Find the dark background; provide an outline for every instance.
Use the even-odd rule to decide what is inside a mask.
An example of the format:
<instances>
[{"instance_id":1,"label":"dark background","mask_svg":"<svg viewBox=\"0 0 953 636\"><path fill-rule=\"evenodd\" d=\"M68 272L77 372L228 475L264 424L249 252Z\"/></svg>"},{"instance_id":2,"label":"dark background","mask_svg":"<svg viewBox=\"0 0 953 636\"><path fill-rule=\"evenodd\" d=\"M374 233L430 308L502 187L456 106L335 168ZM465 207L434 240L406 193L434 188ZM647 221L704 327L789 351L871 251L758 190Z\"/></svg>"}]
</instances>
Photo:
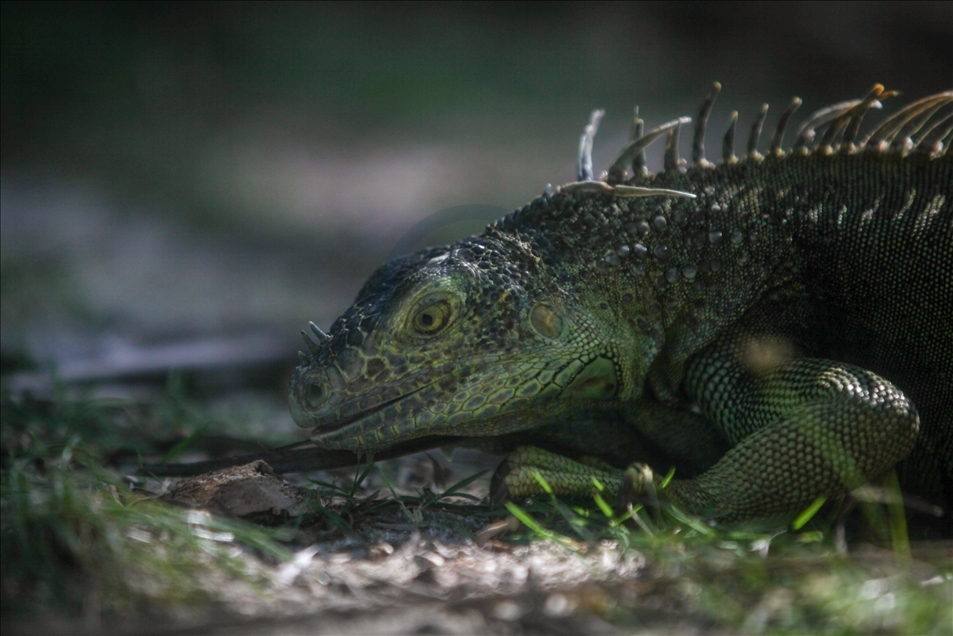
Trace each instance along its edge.
<instances>
[{"instance_id":1,"label":"dark background","mask_svg":"<svg viewBox=\"0 0 953 636\"><path fill-rule=\"evenodd\" d=\"M680 115L694 116L713 79L725 85L711 124L719 136L731 109L749 123L765 100L773 105L765 129L769 131L793 94L804 98L803 115L826 104L863 95L875 81L904 93L885 108L953 86L953 6L949 2L522 4L53 4L5 2L2 6L2 79L0 129L2 168L2 349L5 371L27 364L85 360L128 347L224 334L268 333L279 339L293 363L296 333L310 319L325 327L347 306L362 281L416 223L448 207L461 206L463 219L428 237L439 242L477 231L483 221L535 197L547 183L572 181L576 142L591 108L607 109L595 152L597 170L604 168L627 134L631 108L637 102L649 127Z\"/></svg>"}]
</instances>

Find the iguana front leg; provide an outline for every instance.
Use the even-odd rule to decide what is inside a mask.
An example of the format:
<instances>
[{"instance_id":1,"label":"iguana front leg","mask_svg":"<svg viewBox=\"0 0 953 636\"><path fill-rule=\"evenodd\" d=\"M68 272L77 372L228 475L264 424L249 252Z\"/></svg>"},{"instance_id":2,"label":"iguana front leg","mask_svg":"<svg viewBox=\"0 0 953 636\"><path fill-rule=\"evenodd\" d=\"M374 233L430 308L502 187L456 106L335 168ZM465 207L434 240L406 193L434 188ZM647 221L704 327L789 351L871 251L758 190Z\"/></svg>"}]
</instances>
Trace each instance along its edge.
<instances>
[{"instance_id":1,"label":"iguana front leg","mask_svg":"<svg viewBox=\"0 0 953 636\"><path fill-rule=\"evenodd\" d=\"M841 494L882 473L911 452L920 423L914 407L894 385L875 374L852 365L828 360L801 358L757 372L745 364L737 346L715 347L692 362L687 371L685 387L712 425L722 432L733 446L713 467L695 479L675 479L660 495L686 510L710 518L732 521L796 513L822 495ZM557 493L569 494L564 484L580 483L578 494L593 493L592 479L583 479L584 470L575 465L572 479L559 478L565 468L558 466L551 470L552 460L526 462L538 458L522 450L507 459L507 474L500 477L511 494L526 496L533 487L526 478L535 468L549 470L549 479L561 486ZM647 486L644 472L631 471L628 485L636 495L644 494ZM593 473L610 490L620 487L623 474L620 470L613 478Z\"/></svg>"},{"instance_id":2,"label":"iguana front leg","mask_svg":"<svg viewBox=\"0 0 953 636\"><path fill-rule=\"evenodd\" d=\"M672 482L667 495L696 513L731 520L795 512L811 504L818 496L842 494L883 473L912 451L920 424L916 410L903 393L890 382L865 369L845 363L813 358L800 358L768 368L758 368L746 352L756 345L751 340L713 348L690 365L685 382L687 391L733 446L713 468L694 480Z\"/></svg>"},{"instance_id":3,"label":"iguana front leg","mask_svg":"<svg viewBox=\"0 0 953 636\"><path fill-rule=\"evenodd\" d=\"M607 426L576 415L556 424L532 431L498 468L491 484L491 500L499 502L508 497L519 498L531 496L542 492L536 473L546 481L554 494L580 496L598 493L597 480L614 499L624 478L623 472L612 465L621 466L634 462L645 462L665 470L676 465L678 474L697 475L712 467L729 448L725 439L702 414L683 409L669 407L649 398L645 398L634 404L613 404L611 415L592 409L594 417L623 419L625 425ZM558 448L573 448L582 459L577 461L540 447L553 445Z\"/></svg>"},{"instance_id":4,"label":"iguana front leg","mask_svg":"<svg viewBox=\"0 0 953 636\"><path fill-rule=\"evenodd\" d=\"M601 492L603 487L614 502L623 483L624 477L623 471L606 464L589 461L577 461L534 446L522 446L510 453L494 474L490 488L490 502L497 505L510 498L520 499L543 493L544 489L540 481L544 481L552 493L559 496L591 496Z\"/></svg>"}]
</instances>

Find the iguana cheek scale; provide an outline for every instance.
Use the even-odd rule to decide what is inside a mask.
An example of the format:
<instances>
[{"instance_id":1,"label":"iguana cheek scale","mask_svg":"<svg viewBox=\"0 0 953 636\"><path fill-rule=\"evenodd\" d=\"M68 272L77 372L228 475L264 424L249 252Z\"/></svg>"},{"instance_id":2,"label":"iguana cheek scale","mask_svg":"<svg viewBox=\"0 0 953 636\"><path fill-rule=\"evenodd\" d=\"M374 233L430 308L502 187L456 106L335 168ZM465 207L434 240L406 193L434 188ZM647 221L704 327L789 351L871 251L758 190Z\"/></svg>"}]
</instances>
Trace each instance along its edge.
<instances>
[{"instance_id":1,"label":"iguana cheek scale","mask_svg":"<svg viewBox=\"0 0 953 636\"><path fill-rule=\"evenodd\" d=\"M817 498L846 492L898 464L904 488L950 507L953 490L953 157L953 91L922 99L902 109L861 139L861 119L890 94L877 84L866 97L820 110L797 129L794 149L782 152L784 130L800 99L784 113L765 157L757 149L766 106L755 121L743 160L733 155L737 113L732 116L719 165L705 160L704 141L707 118L720 86L716 85L696 120L691 169L678 156L678 134L685 117L643 134L641 120L634 121L632 140L600 179L593 180L591 147L602 111L596 111L580 139L579 181L552 190L470 238L389 261L370 277L351 308L325 333L316 327L290 385L291 414L317 447L378 456L413 440L453 438L458 442L511 452L492 482L495 496L523 497L541 492L537 472L561 494L591 494L595 477L610 490L644 490L653 473L621 470L641 460L662 471L677 465L676 478L662 495L694 513L730 521L798 512ZM645 171L644 148L665 136L665 171L653 176Z\"/></svg>"}]
</instances>

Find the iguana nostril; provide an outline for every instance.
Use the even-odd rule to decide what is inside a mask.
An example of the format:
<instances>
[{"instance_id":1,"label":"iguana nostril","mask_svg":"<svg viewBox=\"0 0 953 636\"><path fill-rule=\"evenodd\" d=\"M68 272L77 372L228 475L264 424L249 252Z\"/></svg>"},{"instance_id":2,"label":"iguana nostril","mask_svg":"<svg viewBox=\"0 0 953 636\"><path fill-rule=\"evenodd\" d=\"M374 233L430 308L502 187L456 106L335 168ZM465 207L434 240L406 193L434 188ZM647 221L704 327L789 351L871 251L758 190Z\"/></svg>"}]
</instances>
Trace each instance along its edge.
<instances>
[{"instance_id":1,"label":"iguana nostril","mask_svg":"<svg viewBox=\"0 0 953 636\"><path fill-rule=\"evenodd\" d=\"M302 393L303 403L310 409L318 409L326 402L326 392L320 383L316 379L311 379L303 388Z\"/></svg>"}]
</instances>

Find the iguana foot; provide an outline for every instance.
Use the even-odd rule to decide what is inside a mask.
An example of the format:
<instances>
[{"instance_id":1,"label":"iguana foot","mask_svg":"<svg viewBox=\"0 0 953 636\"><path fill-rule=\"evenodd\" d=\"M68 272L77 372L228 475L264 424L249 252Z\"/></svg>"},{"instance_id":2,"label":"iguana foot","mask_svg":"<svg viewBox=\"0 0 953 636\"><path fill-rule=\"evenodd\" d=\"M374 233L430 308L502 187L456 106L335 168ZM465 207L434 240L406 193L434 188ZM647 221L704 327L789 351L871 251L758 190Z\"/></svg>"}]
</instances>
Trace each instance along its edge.
<instances>
[{"instance_id":1,"label":"iguana foot","mask_svg":"<svg viewBox=\"0 0 953 636\"><path fill-rule=\"evenodd\" d=\"M500 505L508 499L521 499L542 494L590 497L598 493L611 501L616 498L623 481L623 472L602 462L578 461L531 446L524 446L512 451L497 469L491 481L490 500L492 505Z\"/></svg>"}]
</instances>

